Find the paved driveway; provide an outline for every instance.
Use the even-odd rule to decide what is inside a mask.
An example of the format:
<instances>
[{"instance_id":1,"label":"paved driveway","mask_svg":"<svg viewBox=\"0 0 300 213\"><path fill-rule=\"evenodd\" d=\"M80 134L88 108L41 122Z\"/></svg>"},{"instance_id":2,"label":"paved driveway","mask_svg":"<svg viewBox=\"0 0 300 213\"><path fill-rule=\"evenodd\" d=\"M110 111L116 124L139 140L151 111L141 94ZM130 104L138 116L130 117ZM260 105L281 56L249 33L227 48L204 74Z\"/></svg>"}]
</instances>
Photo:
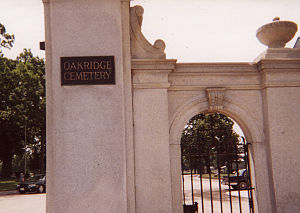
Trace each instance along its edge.
<instances>
[{"instance_id":1,"label":"paved driveway","mask_svg":"<svg viewBox=\"0 0 300 213\"><path fill-rule=\"evenodd\" d=\"M217 179L212 179L212 186L213 206L214 212L221 212L221 206L219 188L219 183ZM211 212L210 184L209 179L203 178L203 196L204 208L205 212ZM199 205L199 212L202 212L202 205L200 186L200 180L198 175L194 175L193 178L194 199ZM226 213L231 213L230 206L230 201L228 189L228 186L224 185L221 185L222 204L223 212ZM190 175L185 175L184 182L185 188L186 204L192 204L191 181ZM245 213L249 212L248 195L248 191L241 191L240 194L241 200L241 204L242 212ZM232 194L232 204L233 212L240 212L240 206L238 196L238 192L233 190Z\"/></svg>"},{"instance_id":2,"label":"paved driveway","mask_svg":"<svg viewBox=\"0 0 300 213\"><path fill-rule=\"evenodd\" d=\"M46 193L40 194L13 194L7 195L0 192L0 213L46 213ZM209 194L210 185L208 179L203 179L204 196L205 212L211 212L210 193ZM215 212L220 212L219 200L219 195L218 191L220 186L216 180L212 180L212 186L214 201L214 208ZM201 212L201 203L200 186L199 177L194 176L194 187L195 199L199 204L199 212ZM191 203L191 187L190 176L186 175L185 187L186 191L186 199L187 203ZM225 213L230 211L228 193L222 190L223 210ZM247 194L246 190L241 193L241 201L243 212L249 212ZM233 212L239 212L239 204L237 196L237 192L232 192ZM223 190L229 186L222 185Z\"/></svg>"},{"instance_id":3,"label":"paved driveway","mask_svg":"<svg viewBox=\"0 0 300 213\"><path fill-rule=\"evenodd\" d=\"M0 213L45 213L46 211L46 194L44 193L42 194L20 194L4 195L0 195Z\"/></svg>"}]
</instances>

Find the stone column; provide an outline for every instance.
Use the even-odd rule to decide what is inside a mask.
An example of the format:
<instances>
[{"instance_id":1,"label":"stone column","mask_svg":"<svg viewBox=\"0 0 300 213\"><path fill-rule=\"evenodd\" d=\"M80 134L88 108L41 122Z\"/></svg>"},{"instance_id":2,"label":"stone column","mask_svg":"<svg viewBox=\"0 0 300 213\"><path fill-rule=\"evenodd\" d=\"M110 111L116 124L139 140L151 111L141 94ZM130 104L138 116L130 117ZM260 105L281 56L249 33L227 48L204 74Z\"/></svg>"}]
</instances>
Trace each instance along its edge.
<instances>
[{"instance_id":1,"label":"stone column","mask_svg":"<svg viewBox=\"0 0 300 213\"><path fill-rule=\"evenodd\" d=\"M135 167L136 199L136 213L142 213L165 212L172 212L171 178L170 161L169 129L168 118L168 101L167 90L170 85L168 82L168 75L174 68L175 60L153 59L137 59L132 61L133 79L133 85L134 91L133 96L134 118Z\"/></svg>"},{"instance_id":2,"label":"stone column","mask_svg":"<svg viewBox=\"0 0 300 213\"><path fill-rule=\"evenodd\" d=\"M132 127L126 128L131 125L131 89L129 37L129 1L113 0L44 0L45 10L46 42L46 62L47 100L47 213L74 213L78 212L93 213L127 213L127 192L126 185L132 185L126 177L127 162L132 162L131 157L126 158L126 149L130 150L130 144L132 144ZM61 84L61 70L60 61L61 57L73 57L77 56L114 56L115 66L115 84L107 85L79 85L65 86ZM135 199L132 191L128 194Z\"/></svg>"},{"instance_id":3,"label":"stone column","mask_svg":"<svg viewBox=\"0 0 300 213\"><path fill-rule=\"evenodd\" d=\"M270 189L273 194L274 203L272 212L300 212L299 204L300 200L299 187L299 178L300 174L299 170L300 162L299 154L300 150L300 135L299 137L300 127L299 123L300 117L300 49L276 48L270 48L261 56L261 60L257 64L262 74L263 96L263 104L265 136L266 143L268 144L269 169L274 186Z\"/></svg>"},{"instance_id":4,"label":"stone column","mask_svg":"<svg viewBox=\"0 0 300 213\"><path fill-rule=\"evenodd\" d=\"M252 186L256 189L251 192L253 192L254 200L253 199L254 205L254 212L274 212L274 207L275 203L274 196L272 173L270 167L270 162L268 145L267 141L251 141L249 156L250 162L250 170L251 174Z\"/></svg>"},{"instance_id":5,"label":"stone column","mask_svg":"<svg viewBox=\"0 0 300 213\"><path fill-rule=\"evenodd\" d=\"M183 211L183 196L182 198L183 193L182 189L182 185L181 180L182 182L182 175L181 177L182 172L181 167L181 144L176 141L172 141L171 139L170 144L171 165L172 195L172 213L182 213Z\"/></svg>"}]
</instances>

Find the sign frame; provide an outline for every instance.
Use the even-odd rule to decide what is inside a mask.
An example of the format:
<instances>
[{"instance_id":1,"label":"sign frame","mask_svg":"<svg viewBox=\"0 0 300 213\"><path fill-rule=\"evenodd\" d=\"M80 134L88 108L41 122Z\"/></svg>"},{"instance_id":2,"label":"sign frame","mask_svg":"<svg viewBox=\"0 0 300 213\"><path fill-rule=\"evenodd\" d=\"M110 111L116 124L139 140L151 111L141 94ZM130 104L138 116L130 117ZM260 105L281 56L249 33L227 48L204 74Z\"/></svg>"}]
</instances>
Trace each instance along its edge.
<instances>
[{"instance_id":1,"label":"sign frame","mask_svg":"<svg viewBox=\"0 0 300 213\"><path fill-rule=\"evenodd\" d=\"M61 73L61 86L84 85L115 85L115 67L114 56L77 56L73 57L60 57Z\"/></svg>"}]
</instances>

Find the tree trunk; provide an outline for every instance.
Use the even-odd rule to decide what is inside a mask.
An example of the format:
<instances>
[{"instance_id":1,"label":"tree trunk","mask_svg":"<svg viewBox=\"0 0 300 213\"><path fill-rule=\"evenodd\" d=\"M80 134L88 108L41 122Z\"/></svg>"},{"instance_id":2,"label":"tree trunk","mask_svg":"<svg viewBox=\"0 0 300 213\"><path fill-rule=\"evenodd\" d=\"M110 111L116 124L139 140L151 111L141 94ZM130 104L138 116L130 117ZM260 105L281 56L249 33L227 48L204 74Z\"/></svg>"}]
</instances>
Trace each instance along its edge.
<instances>
[{"instance_id":1,"label":"tree trunk","mask_svg":"<svg viewBox=\"0 0 300 213\"><path fill-rule=\"evenodd\" d=\"M2 177L6 178L11 176L12 170L12 166L13 148L13 144L5 132L0 132L0 158L3 164L2 165L2 170L1 177Z\"/></svg>"},{"instance_id":2,"label":"tree trunk","mask_svg":"<svg viewBox=\"0 0 300 213\"><path fill-rule=\"evenodd\" d=\"M45 174L45 158L46 146L45 137L43 133L42 132L41 143L41 152L40 167L40 172L41 174Z\"/></svg>"},{"instance_id":3,"label":"tree trunk","mask_svg":"<svg viewBox=\"0 0 300 213\"><path fill-rule=\"evenodd\" d=\"M1 158L3 159L1 159L3 163L2 167L2 171L1 176L3 178L7 178L11 176L12 172L12 154L9 153L7 154L6 155Z\"/></svg>"},{"instance_id":4,"label":"tree trunk","mask_svg":"<svg viewBox=\"0 0 300 213\"><path fill-rule=\"evenodd\" d=\"M211 164L209 156L207 157L205 157L205 162L207 169L207 173L211 173L211 169L210 168Z\"/></svg>"}]
</instances>

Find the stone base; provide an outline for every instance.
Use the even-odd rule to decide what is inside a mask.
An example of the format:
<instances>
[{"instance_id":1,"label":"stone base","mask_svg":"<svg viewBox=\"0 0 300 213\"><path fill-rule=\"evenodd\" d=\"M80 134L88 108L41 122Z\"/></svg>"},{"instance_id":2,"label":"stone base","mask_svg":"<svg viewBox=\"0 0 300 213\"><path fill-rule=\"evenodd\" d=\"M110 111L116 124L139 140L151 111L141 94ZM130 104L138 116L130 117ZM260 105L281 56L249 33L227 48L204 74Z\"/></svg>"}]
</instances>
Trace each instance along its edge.
<instances>
[{"instance_id":1,"label":"stone base","mask_svg":"<svg viewBox=\"0 0 300 213\"><path fill-rule=\"evenodd\" d=\"M291 59L295 58L299 59L300 57L300 48L269 48L267 49L257 57L254 61L257 62L263 59L280 59L282 58L287 59L287 58Z\"/></svg>"}]
</instances>

